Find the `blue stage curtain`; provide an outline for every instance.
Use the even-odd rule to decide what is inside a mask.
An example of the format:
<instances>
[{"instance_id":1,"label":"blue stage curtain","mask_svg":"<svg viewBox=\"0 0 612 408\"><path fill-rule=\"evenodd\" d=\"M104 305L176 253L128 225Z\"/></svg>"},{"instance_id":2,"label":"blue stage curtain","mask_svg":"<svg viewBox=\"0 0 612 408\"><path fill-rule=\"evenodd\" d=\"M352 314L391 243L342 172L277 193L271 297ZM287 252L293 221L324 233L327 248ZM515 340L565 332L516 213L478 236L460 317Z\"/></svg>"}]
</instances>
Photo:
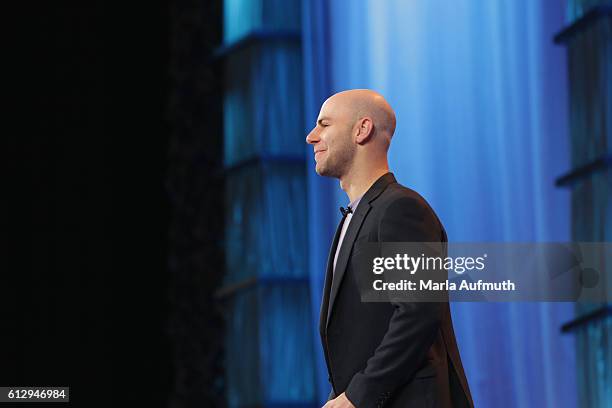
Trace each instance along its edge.
<instances>
[{"instance_id":1,"label":"blue stage curtain","mask_svg":"<svg viewBox=\"0 0 612 408\"><path fill-rule=\"evenodd\" d=\"M305 168L304 163L302 56L299 38L301 21L300 0L224 0L225 25L223 54L225 74L224 123L224 154L226 189L226 232L225 241L227 274L224 287L219 293L226 317L226 360L227 399L229 407L313 407L315 400L315 363L313 343L309 323L312 317L308 275L308 261L306 248L308 220Z\"/></svg>"},{"instance_id":2,"label":"blue stage curtain","mask_svg":"<svg viewBox=\"0 0 612 408\"><path fill-rule=\"evenodd\" d=\"M302 78L301 49L292 41L263 41L244 48L231 55L226 61L224 105L225 165L230 166L259 154L292 156L297 155L303 157L304 151L303 120L302 115L303 107L301 82Z\"/></svg>"},{"instance_id":3,"label":"blue stage curtain","mask_svg":"<svg viewBox=\"0 0 612 408\"><path fill-rule=\"evenodd\" d=\"M555 188L554 180L569 169L566 51L552 42L554 34L564 26L565 6L561 1L515 0L511 1L433 0L396 1L333 0L327 6L321 1L307 2L303 16L304 41L316 42L304 47L305 90L315 89L305 105L306 131L311 128L323 98L337 91L352 88L372 88L384 94L396 111L399 124L390 149L390 165L400 182L424 194L440 216L452 241L567 241L570 237L569 191ZM497 304L455 303L452 308L458 343L477 407L577 407L576 365L573 336L560 334L560 325L573 318L573 304L531 303ZM330 190L329 184L313 182L314 162L308 162L310 203L329 225L310 225L309 239L311 280L315 288L321 288L327 247L338 219L337 206L347 204L347 198L335 182ZM324 364L318 363L319 397L322 402L329 390ZM322 72L329 85L323 90L316 74ZM312 34L323 24L327 35ZM316 332L318 320L313 317L312 330Z\"/></svg>"},{"instance_id":4,"label":"blue stage curtain","mask_svg":"<svg viewBox=\"0 0 612 408\"><path fill-rule=\"evenodd\" d=\"M283 163L262 163L255 166L234 170L228 180L227 188L226 253L227 275L225 285L252 283L240 289L226 300L227 376L228 402L230 407L254 406L258 403L262 406L304 406L314 401L314 365L313 348L308 323L311 318L310 297L308 289L306 252L303 245L306 240L306 198L304 194L306 187L302 163L295 165Z\"/></svg>"},{"instance_id":5,"label":"blue stage curtain","mask_svg":"<svg viewBox=\"0 0 612 408\"><path fill-rule=\"evenodd\" d=\"M332 179L319 177L314 171L313 152L312 146L303 145L307 159L307 201L309 212L317 215L311 217L308 229L307 249L309 260L309 272L312 316L311 337L315 346L316 388L318 399L321 406L329 394L330 386L321 345L319 330L319 318L326 263L330 244L338 222L336 201L331 199L336 194L338 182ZM331 92L331 65L328 60L331 53L329 45L329 34L331 30L328 21L328 0L302 1L302 38L304 85L304 113L305 121L304 138L316 124L319 108Z\"/></svg>"},{"instance_id":6,"label":"blue stage curtain","mask_svg":"<svg viewBox=\"0 0 612 408\"><path fill-rule=\"evenodd\" d=\"M224 30L224 43L231 43L241 39L257 30L283 31L292 30L300 30L301 22L301 9L299 0L224 0L223 5L224 19L223 24Z\"/></svg>"},{"instance_id":7,"label":"blue stage curtain","mask_svg":"<svg viewBox=\"0 0 612 408\"><path fill-rule=\"evenodd\" d=\"M578 19L584 15L595 7L602 6L612 6L612 0L567 0L567 22L571 23Z\"/></svg>"},{"instance_id":8,"label":"blue stage curtain","mask_svg":"<svg viewBox=\"0 0 612 408\"><path fill-rule=\"evenodd\" d=\"M586 28L566 41L569 69L571 118L572 168L581 166L612 153L612 18L608 17L592 21ZM612 318L593 321L574 330L577 341L577 362L580 396L580 406L612 408ZM605 171L595 173L572 185L572 235L575 240L599 242L612 240L612 173L609 168ZM568 25L573 23L598 6L612 7L612 0L568 0ZM607 285L609 294L612 290L612 280L609 272L612 268L612 255L602 259L599 271L608 271L607 277L603 274L601 284ZM576 308L576 316L582 316L605 305L601 304L579 304Z\"/></svg>"}]
</instances>

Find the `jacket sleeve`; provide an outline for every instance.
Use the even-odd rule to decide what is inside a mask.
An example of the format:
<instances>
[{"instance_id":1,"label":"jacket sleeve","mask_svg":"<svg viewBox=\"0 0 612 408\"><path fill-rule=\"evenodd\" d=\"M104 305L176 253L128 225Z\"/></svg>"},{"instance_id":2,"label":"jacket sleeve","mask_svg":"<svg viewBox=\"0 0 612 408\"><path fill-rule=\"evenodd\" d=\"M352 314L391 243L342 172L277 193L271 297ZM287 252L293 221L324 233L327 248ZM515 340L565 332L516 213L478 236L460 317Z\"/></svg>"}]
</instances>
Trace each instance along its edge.
<instances>
[{"instance_id":1,"label":"jacket sleeve","mask_svg":"<svg viewBox=\"0 0 612 408\"><path fill-rule=\"evenodd\" d=\"M381 407L391 397L394 390L412 377L422 363L440 327L443 303L407 302L392 302L394 309L387 331L374 353L368 360L365 368L354 375L345 392L348 399L358 408ZM403 197L393 201L385 210L379 222L379 242L440 242L442 238L441 227L435 216L425 203L412 197Z\"/></svg>"}]
</instances>

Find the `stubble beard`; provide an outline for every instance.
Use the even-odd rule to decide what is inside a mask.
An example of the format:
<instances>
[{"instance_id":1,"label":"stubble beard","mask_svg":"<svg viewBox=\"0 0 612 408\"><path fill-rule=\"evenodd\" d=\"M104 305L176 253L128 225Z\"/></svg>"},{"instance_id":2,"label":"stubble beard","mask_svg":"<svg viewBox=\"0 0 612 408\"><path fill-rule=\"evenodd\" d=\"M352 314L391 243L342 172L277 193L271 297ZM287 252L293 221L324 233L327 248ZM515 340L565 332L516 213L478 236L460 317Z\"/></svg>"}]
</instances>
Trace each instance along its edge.
<instances>
[{"instance_id":1,"label":"stubble beard","mask_svg":"<svg viewBox=\"0 0 612 408\"><path fill-rule=\"evenodd\" d=\"M339 179L343 177L349 170L353 161L354 155L354 149L352 145L348 144L348 145L340 147L334 156L329 155L326 161L317 164L315 170L321 176L330 177Z\"/></svg>"}]
</instances>

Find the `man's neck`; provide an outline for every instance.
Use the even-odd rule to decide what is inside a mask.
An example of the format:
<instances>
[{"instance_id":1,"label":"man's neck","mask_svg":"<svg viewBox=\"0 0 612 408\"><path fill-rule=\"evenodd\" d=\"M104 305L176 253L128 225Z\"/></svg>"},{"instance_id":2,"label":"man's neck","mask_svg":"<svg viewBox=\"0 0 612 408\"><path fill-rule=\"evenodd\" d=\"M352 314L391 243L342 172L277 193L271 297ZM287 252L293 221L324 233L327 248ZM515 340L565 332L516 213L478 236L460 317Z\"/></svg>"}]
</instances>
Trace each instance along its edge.
<instances>
[{"instance_id":1,"label":"man's neck","mask_svg":"<svg viewBox=\"0 0 612 408\"><path fill-rule=\"evenodd\" d=\"M374 170L369 170L360 174L357 172L350 172L350 174L341 178L340 181L340 185L347 195L349 199L349 202L353 202L357 198L362 196L380 177L389 172L389 167L382 167Z\"/></svg>"}]
</instances>

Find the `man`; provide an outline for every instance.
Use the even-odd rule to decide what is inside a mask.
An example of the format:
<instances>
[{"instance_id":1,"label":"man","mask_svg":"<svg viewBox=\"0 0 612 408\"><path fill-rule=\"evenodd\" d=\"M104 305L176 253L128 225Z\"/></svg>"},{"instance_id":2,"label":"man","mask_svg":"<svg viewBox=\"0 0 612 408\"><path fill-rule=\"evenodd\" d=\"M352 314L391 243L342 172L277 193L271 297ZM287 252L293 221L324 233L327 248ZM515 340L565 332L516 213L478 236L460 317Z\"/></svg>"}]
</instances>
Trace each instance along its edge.
<instances>
[{"instance_id":1,"label":"man","mask_svg":"<svg viewBox=\"0 0 612 408\"><path fill-rule=\"evenodd\" d=\"M412 190L398 184L389 169L387 155L396 124L394 112L381 95L369 90L350 90L333 95L323 104L315 127L305 140L313 146L317 173L322 176L338 178L350 201L349 208L341 209L343 217L335 235L329 255L320 318L320 332L332 390L324 408L417 407L474 407L456 344L448 303L404 302L372 303L362 302L351 258L365 242L447 242L446 233L435 213L422 197Z\"/></svg>"}]
</instances>

